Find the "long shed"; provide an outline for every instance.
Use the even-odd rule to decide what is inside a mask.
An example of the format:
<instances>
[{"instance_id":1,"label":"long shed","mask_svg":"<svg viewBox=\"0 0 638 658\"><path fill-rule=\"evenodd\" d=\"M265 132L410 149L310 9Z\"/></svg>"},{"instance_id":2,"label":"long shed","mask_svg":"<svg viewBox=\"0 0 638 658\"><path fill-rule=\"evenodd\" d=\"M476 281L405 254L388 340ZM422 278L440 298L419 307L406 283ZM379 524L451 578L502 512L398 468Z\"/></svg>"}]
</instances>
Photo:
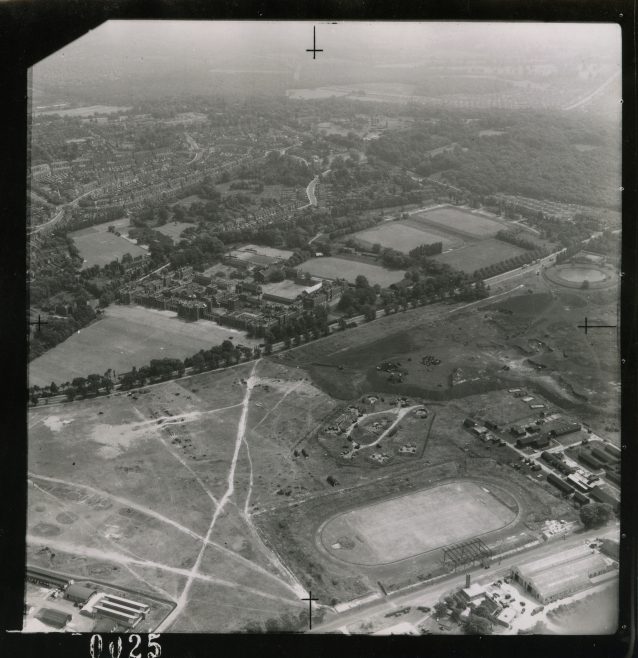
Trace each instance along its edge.
<instances>
[{"instance_id":1,"label":"long shed","mask_svg":"<svg viewBox=\"0 0 638 658\"><path fill-rule=\"evenodd\" d=\"M561 491L566 494L574 491L570 485L560 478L552 473L547 476L547 481L552 484Z\"/></svg>"},{"instance_id":2,"label":"long shed","mask_svg":"<svg viewBox=\"0 0 638 658\"><path fill-rule=\"evenodd\" d=\"M59 629L64 628L68 622L72 619L72 615L58 609L50 608L43 608L35 615L41 622Z\"/></svg>"}]
</instances>

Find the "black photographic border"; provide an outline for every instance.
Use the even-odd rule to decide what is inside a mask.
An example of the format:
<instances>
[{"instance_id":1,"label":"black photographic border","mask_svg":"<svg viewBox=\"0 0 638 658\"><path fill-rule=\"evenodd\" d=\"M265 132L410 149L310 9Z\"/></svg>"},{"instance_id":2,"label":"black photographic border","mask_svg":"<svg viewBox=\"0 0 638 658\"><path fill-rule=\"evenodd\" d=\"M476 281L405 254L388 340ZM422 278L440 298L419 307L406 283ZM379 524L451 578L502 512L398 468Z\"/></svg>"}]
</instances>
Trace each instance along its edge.
<instances>
[{"instance_id":1,"label":"black photographic border","mask_svg":"<svg viewBox=\"0 0 638 658\"><path fill-rule=\"evenodd\" d=\"M287 656L302 653L312 656L355 655L378 656L487 656L516 653L533 656L629 656L635 652L637 563L636 530L638 518L636 481L638 477L636 364L638 359L636 263L638 259L636 143L636 7L631 0L440 0L406 2L370 0L283 1L227 0L9 0L0 3L0 79L3 138L0 142L0 201L2 237L0 244L1 317L0 328L3 380L3 424L0 442L2 497L0 532L1 575L0 580L0 654L8 656L89 656L89 634L23 634L6 631L22 626L26 521L27 432L26 425L27 308L25 219L26 215L27 129L27 71L30 66L109 19L272 20L399 20L602 22L617 23L622 29L623 88L622 144L623 228L621 297L622 475L620 570L620 619L617 634L601 636L463 636L377 637L333 635L241 635L161 634L162 657L227 656L229 651L254 652Z\"/></svg>"}]
</instances>

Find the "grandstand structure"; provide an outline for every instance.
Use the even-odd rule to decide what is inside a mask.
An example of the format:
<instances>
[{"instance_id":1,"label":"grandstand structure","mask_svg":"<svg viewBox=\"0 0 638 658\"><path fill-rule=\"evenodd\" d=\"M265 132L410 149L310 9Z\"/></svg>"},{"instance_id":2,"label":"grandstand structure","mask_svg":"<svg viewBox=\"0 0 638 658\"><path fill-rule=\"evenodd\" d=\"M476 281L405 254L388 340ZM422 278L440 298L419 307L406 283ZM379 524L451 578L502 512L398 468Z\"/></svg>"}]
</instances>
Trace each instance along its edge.
<instances>
[{"instance_id":1,"label":"grandstand structure","mask_svg":"<svg viewBox=\"0 0 638 658\"><path fill-rule=\"evenodd\" d=\"M452 566L454 570L461 566L465 566L478 562L482 563L490 560L494 556L492 551L479 537L466 541L450 545L443 548L443 565Z\"/></svg>"}]
</instances>

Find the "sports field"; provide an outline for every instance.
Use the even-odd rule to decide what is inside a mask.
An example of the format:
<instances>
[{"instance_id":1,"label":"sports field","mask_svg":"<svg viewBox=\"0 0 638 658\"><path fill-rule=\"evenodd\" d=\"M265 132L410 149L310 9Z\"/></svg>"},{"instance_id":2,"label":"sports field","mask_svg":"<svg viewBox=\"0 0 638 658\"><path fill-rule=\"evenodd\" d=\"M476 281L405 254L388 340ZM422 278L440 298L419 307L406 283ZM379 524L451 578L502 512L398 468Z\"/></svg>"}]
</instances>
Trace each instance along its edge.
<instances>
[{"instance_id":1,"label":"sports field","mask_svg":"<svg viewBox=\"0 0 638 658\"><path fill-rule=\"evenodd\" d=\"M94 265L103 266L116 259L120 259L124 254L128 253L133 257L141 255L147 255L148 251L120 236L115 235L107 230L108 224L102 224L70 233L71 237L84 261L81 269L86 269Z\"/></svg>"},{"instance_id":2,"label":"sports field","mask_svg":"<svg viewBox=\"0 0 638 658\"><path fill-rule=\"evenodd\" d=\"M521 248L494 238L489 238L477 243L471 243L463 247L434 256L433 258L454 268L470 274L476 270L522 254L526 251Z\"/></svg>"},{"instance_id":3,"label":"sports field","mask_svg":"<svg viewBox=\"0 0 638 658\"><path fill-rule=\"evenodd\" d=\"M192 355L201 349L207 349L232 336L234 342L249 345L255 344L259 341L247 339L244 333L234 329L222 327L211 321L186 322L178 318L176 313L141 307L112 305L107 308L104 318L81 330L30 363L29 370L30 385L47 385L54 381L59 384L91 373L103 374L109 367L118 373L148 364L152 358L184 358Z\"/></svg>"},{"instance_id":4,"label":"sports field","mask_svg":"<svg viewBox=\"0 0 638 658\"><path fill-rule=\"evenodd\" d=\"M301 265L302 270L320 278L332 279L341 278L353 283L358 275L362 275L366 277L371 285L378 284L382 287L386 287L403 279L405 272L397 270L388 270L377 265L335 257L321 257L308 260Z\"/></svg>"},{"instance_id":5,"label":"sports field","mask_svg":"<svg viewBox=\"0 0 638 658\"><path fill-rule=\"evenodd\" d=\"M459 480L339 514L328 521L321 531L321 541L326 549L341 560L369 566L391 563L493 531L503 527L515 519L516 513L501 503L489 492L487 487L468 480Z\"/></svg>"},{"instance_id":6,"label":"sports field","mask_svg":"<svg viewBox=\"0 0 638 658\"><path fill-rule=\"evenodd\" d=\"M442 242L444 250L451 247L453 242L450 238L426 229L420 225L414 226L401 222L387 222L379 226L353 234L351 237L362 243L364 247L370 248L376 243L380 243L382 247L391 248L406 254L417 246L438 242Z\"/></svg>"},{"instance_id":7,"label":"sports field","mask_svg":"<svg viewBox=\"0 0 638 658\"><path fill-rule=\"evenodd\" d=\"M500 230L504 228L503 224L477 213L450 206L440 208L436 208L411 215L411 218L423 223L425 226L430 225L475 238L484 238L495 234Z\"/></svg>"}]
</instances>

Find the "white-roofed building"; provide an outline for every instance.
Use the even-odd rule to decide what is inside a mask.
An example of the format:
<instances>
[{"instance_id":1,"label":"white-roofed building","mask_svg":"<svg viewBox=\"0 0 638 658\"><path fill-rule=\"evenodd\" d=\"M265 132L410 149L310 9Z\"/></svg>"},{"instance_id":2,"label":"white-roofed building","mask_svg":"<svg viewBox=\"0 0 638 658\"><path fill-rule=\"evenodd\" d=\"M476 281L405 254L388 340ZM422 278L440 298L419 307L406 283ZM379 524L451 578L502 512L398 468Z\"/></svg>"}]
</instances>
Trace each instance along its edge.
<instances>
[{"instance_id":1,"label":"white-roofed building","mask_svg":"<svg viewBox=\"0 0 638 658\"><path fill-rule=\"evenodd\" d=\"M525 590L544 604L560 599L590 587L597 582L596 577L606 573L615 568L613 562L599 553L593 552L586 547L577 547L564 552L536 560L512 569L512 576Z\"/></svg>"}]
</instances>

